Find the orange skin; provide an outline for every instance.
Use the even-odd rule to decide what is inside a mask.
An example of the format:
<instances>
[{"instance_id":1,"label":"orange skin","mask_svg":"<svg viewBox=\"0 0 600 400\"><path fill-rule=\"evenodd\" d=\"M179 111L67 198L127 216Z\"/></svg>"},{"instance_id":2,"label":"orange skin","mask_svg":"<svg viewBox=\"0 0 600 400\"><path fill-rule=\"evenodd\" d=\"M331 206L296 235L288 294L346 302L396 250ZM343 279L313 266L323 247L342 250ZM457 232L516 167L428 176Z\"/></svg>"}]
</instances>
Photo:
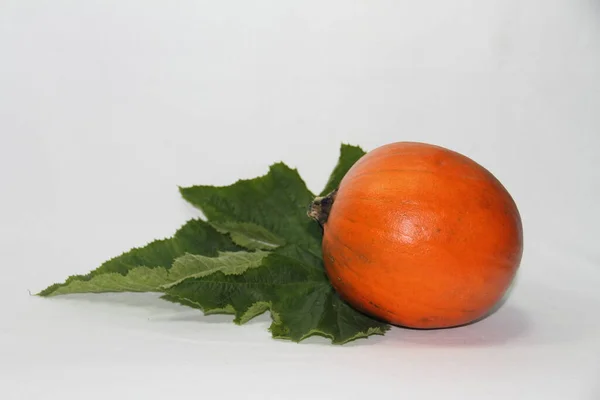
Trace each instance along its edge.
<instances>
[{"instance_id":1,"label":"orange skin","mask_svg":"<svg viewBox=\"0 0 600 400\"><path fill-rule=\"evenodd\" d=\"M501 299L511 284L521 261L523 245L522 223L518 210L511 196L497 179L481 166L465 156L441 147L421 143L401 142L379 147L362 157L349 171L341 182L327 219L323 224L323 259L329 279L340 296L359 310L393 324L413 328L442 328L463 325L484 317Z\"/></svg>"}]
</instances>

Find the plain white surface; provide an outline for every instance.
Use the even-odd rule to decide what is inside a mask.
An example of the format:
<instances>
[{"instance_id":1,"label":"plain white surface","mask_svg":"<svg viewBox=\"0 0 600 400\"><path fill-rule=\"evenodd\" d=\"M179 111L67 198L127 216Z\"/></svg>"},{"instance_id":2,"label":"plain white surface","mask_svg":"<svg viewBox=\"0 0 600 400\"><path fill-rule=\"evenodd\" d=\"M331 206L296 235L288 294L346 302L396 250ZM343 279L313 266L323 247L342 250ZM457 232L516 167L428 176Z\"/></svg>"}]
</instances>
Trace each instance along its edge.
<instances>
[{"instance_id":1,"label":"plain white surface","mask_svg":"<svg viewBox=\"0 0 600 400\"><path fill-rule=\"evenodd\" d=\"M2 0L0 12L0 399L137 399L148 398L329 399L400 398L411 399L600 399L600 251L598 245L600 164L595 158L600 144L600 8L597 0L311 1L143 1L139 0L41 1ZM27 295L71 274L85 272L126 249L172 233L197 212L180 200L176 185L223 184L265 173L268 165L281 159L299 170L315 193L323 187L342 141L370 148L402 139L436 143L464 153L490 169L512 193L523 215L526 247L520 274L510 300L492 317L466 328L430 332L394 329L387 335L336 348L318 337L299 345L270 339L266 315L240 328L221 316L208 317L145 294L88 296L42 299Z\"/></svg>"}]
</instances>

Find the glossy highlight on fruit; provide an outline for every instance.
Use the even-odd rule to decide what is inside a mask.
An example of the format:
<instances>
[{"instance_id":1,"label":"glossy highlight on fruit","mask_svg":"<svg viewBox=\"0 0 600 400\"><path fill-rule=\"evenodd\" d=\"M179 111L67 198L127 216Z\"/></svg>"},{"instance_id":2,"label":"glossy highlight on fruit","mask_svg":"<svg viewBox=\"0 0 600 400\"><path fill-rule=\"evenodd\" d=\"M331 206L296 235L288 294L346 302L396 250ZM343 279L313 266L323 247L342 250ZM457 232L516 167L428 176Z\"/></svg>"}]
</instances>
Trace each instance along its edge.
<instances>
[{"instance_id":1,"label":"glossy highlight on fruit","mask_svg":"<svg viewBox=\"0 0 600 400\"><path fill-rule=\"evenodd\" d=\"M509 287L520 264L523 248L522 222L516 204L501 183L487 170L466 156L441 147L423 143L399 142L380 147L364 155L347 173L336 190L327 197L316 199L309 214L323 225L323 259L328 277L339 295L357 309L396 325L415 328L442 328L463 325L482 318L499 302Z\"/></svg>"}]
</instances>

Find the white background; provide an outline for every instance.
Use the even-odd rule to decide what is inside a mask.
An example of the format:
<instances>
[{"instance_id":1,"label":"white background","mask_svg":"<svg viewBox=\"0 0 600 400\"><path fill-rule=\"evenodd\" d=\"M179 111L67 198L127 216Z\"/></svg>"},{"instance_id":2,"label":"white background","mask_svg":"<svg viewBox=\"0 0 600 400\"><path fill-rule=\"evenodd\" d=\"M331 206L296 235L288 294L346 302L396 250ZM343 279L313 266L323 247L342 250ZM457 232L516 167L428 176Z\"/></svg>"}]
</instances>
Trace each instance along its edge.
<instances>
[{"instance_id":1,"label":"white background","mask_svg":"<svg viewBox=\"0 0 600 400\"><path fill-rule=\"evenodd\" d=\"M145 398L284 399L600 399L600 211L600 166L596 158L600 143L600 4L599 0L256 1L2 0L0 8L0 399L141 399ZM201 313L158 300L154 295L102 295L42 299L28 295L74 273L83 273L127 249L173 233L184 221L199 214L180 199L176 185L224 184L265 173L269 164L281 160L298 169L314 192L319 192L336 160L341 141L359 145L369 150L386 143L407 140L430 142L462 152L490 169L508 188L522 211L526 246L520 274L510 300L492 317L469 327L438 331L393 330L387 335L336 347L317 337L299 345L270 339L266 315L242 327L230 324L230 317L203 317Z\"/></svg>"}]
</instances>

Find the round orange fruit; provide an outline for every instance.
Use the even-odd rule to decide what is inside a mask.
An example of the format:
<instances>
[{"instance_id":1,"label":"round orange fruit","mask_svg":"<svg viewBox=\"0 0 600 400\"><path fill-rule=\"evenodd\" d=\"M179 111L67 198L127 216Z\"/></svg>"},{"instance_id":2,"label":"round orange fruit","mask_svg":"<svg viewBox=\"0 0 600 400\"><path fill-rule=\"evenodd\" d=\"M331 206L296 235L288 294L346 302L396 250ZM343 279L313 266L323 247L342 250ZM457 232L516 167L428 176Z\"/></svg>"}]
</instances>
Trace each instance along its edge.
<instances>
[{"instance_id":1,"label":"round orange fruit","mask_svg":"<svg viewBox=\"0 0 600 400\"><path fill-rule=\"evenodd\" d=\"M339 295L358 310L396 325L415 328L441 328L462 325L482 318L501 300L515 276L521 260L523 248L522 223L517 206L505 188L491 173L468 157L441 147L422 143L400 142L380 147L366 154L351 168L333 193L314 202L311 215L319 219L323 227L323 259L328 277Z\"/></svg>"}]
</instances>

